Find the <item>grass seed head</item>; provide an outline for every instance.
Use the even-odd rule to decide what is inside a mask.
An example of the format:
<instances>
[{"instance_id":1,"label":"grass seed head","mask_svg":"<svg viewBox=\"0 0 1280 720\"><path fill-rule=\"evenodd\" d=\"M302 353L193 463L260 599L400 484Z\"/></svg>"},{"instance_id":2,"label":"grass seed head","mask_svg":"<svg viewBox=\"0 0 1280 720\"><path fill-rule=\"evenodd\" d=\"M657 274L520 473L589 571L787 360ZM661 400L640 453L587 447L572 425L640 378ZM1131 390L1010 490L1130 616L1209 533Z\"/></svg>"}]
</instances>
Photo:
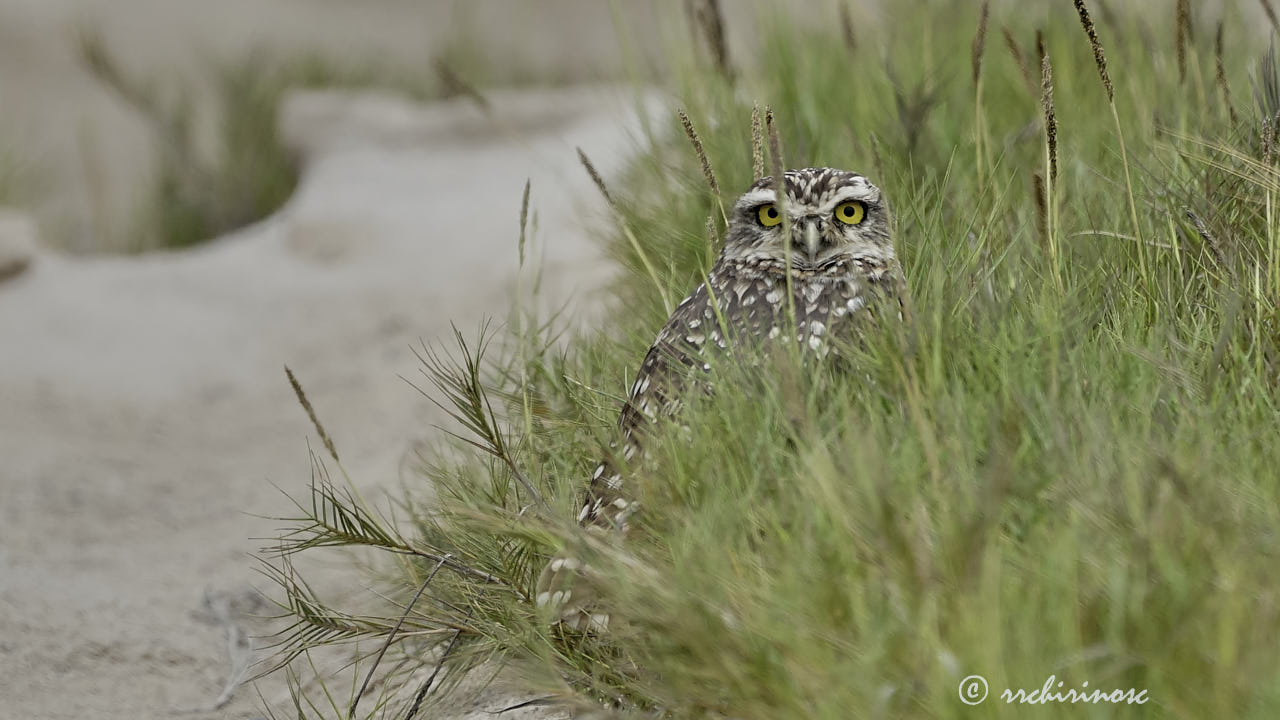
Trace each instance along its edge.
<instances>
[{"instance_id":1,"label":"grass seed head","mask_svg":"<svg viewBox=\"0 0 1280 720\"><path fill-rule=\"evenodd\" d=\"M764 136L761 107L755 103L752 112L751 126L752 136L752 146L753 178L758 179L764 176L765 172L764 147Z\"/></svg>"},{"instance_id":2,"label":"grass seed head","mask_svg":"<svg viewBox=\"0 0 1280 720\"><path fill-rule=\"evenodd\" d=\"M1034 88L1034 82L1032 79L1023 50L1013 34L1007 26L1002 26L1001 30L1005 41L1006 46L1018 67L1024 82L1028 88Z\"/></svg>"},{"instance_id":3,"label":"grass seed head","mask_svg":"<svg viewBox=\"0 0 1280 720\"><path fill-rule=\"evenodd\" d=\"M606 184L588 157L582 149L576 148L580 162L601 194L613 210L617 211L618 207Z\"/></svg>"},{"instance_id":4,"label":"grass seed head","mask_svg":"<svg viewBox=\"0 0 1280 720\"><path fill-rule=\"evenodd\" d=\"M775 179L775 185L781 192L782 186L782 179L785 169L780 138L774 119L772 108L766 107L765 112L765 124L768 136L772 174Z\"/></svg>"},{"instance_id":5,"label":"grass seed head","mask_svg":"<svg viewBox=\"0 0 1280 720\"><path fill-rule=\"evenodd\" d=\"M1239 121L1231 99L1230 86L1226 74L1223 52L1224 23L1219 20L1215 37L1216 81L1222 93L1224 102L1227 108L1230 121L1234 127Z\"/></svg>"},{"instance_id":6,"label":"grass seed head","mask_svg":"<svg viewBox=\"0 0 1280 720\"><path fill-rule=\"evenodd\" d=\"M971 55L973 84L977 85L980 77L989 19L989 3L985 0L980 7L978 28L973 41Z\"/></svg>"},{"instance_id":7,"label":"grass seed head","mask_svg":"<svg viewBox=\"0 0 1280 720\"><path fill-rule=\"evenodd\" d=\"M720 188L702 142L688 115L684 110L680 109L678 113L683 128L699 160L704 178L713 194L720 196Z\"/></svg>"},{"instance_id":8,"label":"grass seed head","mask_svg":"<svg viewBox=\"0 0 1280 720\"><path fill-rule=\"evenodd\" d=\"M1175 11L1175 47L1180 83L1185 83L1187 67L1187 43L1189 39L1190 12L1189 5L1189 0L1177 0Z\"/></svg>"},{"instance_id":9,"label":"grass seed head","mask_svg":"<svg viewBox=\"0 0 1280 720\"><path fill-rule=\"evenodd\" d=\"M852 16L847 1L839 4L838 8L839 18L842 34L842 38L846 47L851 53L856 51L857 47L857 43Z\"/></svg>"},{"instance_id":10,"label":"grass seed head","mask_svg":"<svg viewBox=\"0 0 1280 720\"><path fill-rule=\"evenodd\" d=\"M1109 102L1114 103L1114 87L1108 72L1104 48L1100 41L1095 27L1084 0L1073 0L1077 12L1094 54L1094 59Z\"/></svg>"},{"instance_id":11,"label":"grass seed head","mask_svg":"<svg viewBox=\"0 0 1280 720\"><path fill-rule=\"evenodd\" d=\"M1049 183L1056 183L1058 159L1056 110L1055 112L1052 66L1043 41L1042 33L1037 33L1037 49L1040 54L1041 74L1041 103L1048 151L1049 165Z\"/></svg>"},{"instance_id":12,"label":"grass seed head","mask_svg":"<svg viewBox=\"0 0 1280 720\"><path fill-rule=\"evenodd\" d=\"M732 76L732 71L727 44L723 14L718 0L703 0L697 9L696 15L716 67L719 72L723 77L728 78Z\"/></svg>"},{"instance_id":13,"label":"grass seed head","mask_svg":"<svg viewBox=\"0 0 1280 720\"><path fill-rule=\"evenodd\" d=\"M1049 242L1048 230L1047 190L1042 173L1037 172L1032 175L1033 185L1033 200L1036 210L1037 227L1042 243L1047 247Z\"/></svg>"}]
</instances>

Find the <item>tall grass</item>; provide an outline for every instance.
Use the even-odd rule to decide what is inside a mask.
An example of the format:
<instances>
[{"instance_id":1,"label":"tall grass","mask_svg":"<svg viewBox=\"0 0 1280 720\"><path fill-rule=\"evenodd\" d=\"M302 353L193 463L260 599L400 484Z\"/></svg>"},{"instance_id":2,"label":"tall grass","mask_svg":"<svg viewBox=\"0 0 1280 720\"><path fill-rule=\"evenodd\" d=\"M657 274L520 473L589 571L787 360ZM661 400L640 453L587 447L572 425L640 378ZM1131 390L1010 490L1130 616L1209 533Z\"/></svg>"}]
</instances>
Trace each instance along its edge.
<instances>
[{"instance_id":1,"label":"tall grass","mask_svg":"<svg viewBox=\"0 0 1280 720\"><path fill-rule=\"evenodd\" d=\"M607 189L621 229L605 238L624 270L608 330L552 344L555 326L525 315L512 335L457 336L453 352L426 352L424 371L462 427L463 445L422 454L423 494L404 498L395 524L337 489L321 468L285 552L322 545L360 544L389 550L380 593L392 601L363 615L320 609L298 577L283 571L284 603L296 633L284 649L360 640L356 673L363 678L377 655L380 699L360 713L405 718L457 686L467 668L507 668L523 677L533 702L553 701L606 716L776 718L1169 717L1271 718L1280 713L1280 652L1271 636L1280 621L1280 275L1271 202L1280 181L1271 153L1263 160L1259 113L1240 107L1238 131L1224 111L1189 112L1186 132L1158 125L1190 102L1168 49L1145 46L1134 24L1103 27L1113 59L1101 93L1090 77L1102 69L1065 3L1043 18L1043 47L1052 48L1053 134L1039 132L1047 111L1015 38L1034 35L1025 14L990 9L1012 52L986 55L979 89L946 72L974 54L974 3L893 4L875 33L852 24L856 44L833 15L828 33L798 31L779 13L765 17L764 62L753 73L689 59L672 81L685 113L635 161L627 183ZM871 324L834 368L788 355L714 366L715 396L692 398L678 425L659 432L631 485L644 510L625 545L578 533L574 521L580 490L610 439L621 396L671 302L695 287L709 269L704 227L720 201L702 175L711 169L727 200L784 151L789 166L834 165L872 174L893 204L912 315ZM600 602L612 613L608 634L580 636L553 629L529 599L541 564L567 546L597 569ZM1142 705L1006 705L1001 690L1040 688L1051 675L1071 688L1143 688L1151 701ZM959 682L973 673L985 676L992 694L977 708L961 702ZM330 713L299 703L298 716L346 716L349 705L333 701ZM1224 56L1224 73L1241 82L1251 59ZM1052 216L1053 252L1041 240L1042 212ZM1191 74L1208 54L1184 52Z\"/></svg>"},{"instance_id":2,"label":"tall grass","mask_svg":"<svg viewBox=\"0 0 1280 720\"><path fill-rule=\"evenodd\" d=\"M278 111L286 91L312 87L390 87L421 96L430 84L394 70L369 64L341 64L317 54L283 56L260 50L245 57L213 66L209 75L212 97L213 133L204 133L197 119L197 108L210 104L187 92L159 86L151 79L125 69L100 35L86 30L80 35L78 49L82 65L148 122L157 141L158 153L152 187L139 207L129 250L183 247L201 243L261 219L278 209L291 195L300 177L296 161L279 137ZM457 76L443 60L438 65L443 93L459 93ZM213 142L204 142L206 134L212 134Z\"/></svg>"}]
</instances>

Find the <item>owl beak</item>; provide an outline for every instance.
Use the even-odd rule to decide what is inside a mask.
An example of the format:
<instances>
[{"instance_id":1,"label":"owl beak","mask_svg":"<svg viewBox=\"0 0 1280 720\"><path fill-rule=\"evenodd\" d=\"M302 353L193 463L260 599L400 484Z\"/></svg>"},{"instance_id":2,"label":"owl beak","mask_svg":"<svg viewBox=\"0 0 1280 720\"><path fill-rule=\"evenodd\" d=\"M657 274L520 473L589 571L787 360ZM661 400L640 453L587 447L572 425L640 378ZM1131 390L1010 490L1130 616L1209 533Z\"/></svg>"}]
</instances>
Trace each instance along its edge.
<instances>
[{"instance_id":1,"label":"owl beak","mask_svg":"<svg viewBox=\"0 0 1280 720\"><path fill-rule=\"evenodd\" d=\"M803 231L804 246L810 263L815 263L822 243L821 236L819 230L818 223L812 221L805 224Z\"/></svg>"}]
</instances>

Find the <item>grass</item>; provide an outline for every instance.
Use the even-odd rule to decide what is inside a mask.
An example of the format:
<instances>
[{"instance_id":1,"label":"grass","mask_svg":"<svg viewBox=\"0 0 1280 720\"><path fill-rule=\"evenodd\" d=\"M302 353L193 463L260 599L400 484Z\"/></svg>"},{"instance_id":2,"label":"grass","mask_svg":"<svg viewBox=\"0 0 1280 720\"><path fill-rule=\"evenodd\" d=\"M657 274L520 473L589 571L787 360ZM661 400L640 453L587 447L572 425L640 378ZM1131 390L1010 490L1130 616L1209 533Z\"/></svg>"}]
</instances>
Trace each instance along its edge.
<instances>
[{"instance_id":1,"label":"grass","mask_svg":"<svg viewBox=\"0 0 1280 720\"><path fill-rule=\"evenodd\" d=\"M213 65L210 74L215 116L212 148L205 145L196 118L197 99L189 94L172 92L124 69L98 34L86 31L79 38L80 61L94 76L149 122L159 147L154 178L130 234L132 251L185 247L201 243L264 218L282 206L292 194L300 177L296 159L280 140L278 114L285 92L300 88L390 88L417 97L469 94L483 104L485 99L459 75L458 64L468 59L450 47L435 62L433 75L424 80L420 74L367 62L363 64L338 63L318 54L279 55L261 49L239 59Z\"/></svg>"},{"instance_id":2,"label":"grass","mask_svg":"<svg viewBox=\"0 0 1280 720\"><path fill-rule=\"evenodd\" d=\"M1043 95L1021 53L987 53L974 80L953 71L974 51L975 3L894 3L875 33L832 15L828 33L800 32L780 13L764 17L763 62L751 71L686 58L670 82L684 109L634 162L628 182L608 189L624 228L604 238L627 273L614 290L610 330L552 342L559 324L521 314L513 332L458 333L452 351L424 347L424 388L454 416L457 437L421 457L422 486L384 512L345 490L322 461L290 535L268 555L292 626L281 647L302 657L318 645L356 643L346 694L303 688L307 663L293 664L298 717L408 717L451 695L469 668L509 668L531 687L530 696L614 716L773 718L1202 717L1273 718L1280 712L1280 653L1271 635L1280 620L1280 288L1275 202L1279 186L1267 83L1275 64L1256 50L1220 57L1208 33L1174 31L1189 18L1103 15L1089 37L1066 2L1040 13L989 11L1011 48L1027 47L1038 29L1052 65L1053 135L1045 133ZM896 211L896 236L914 310L908 323L883 323L848 348L843 368L809 365L785 353L749 366L716 365L717 395L693 400L677 427L661 432L630 485L645 509L625 545L581 536L573 523L580 491L610 435L624 389L673 299L693 289L709 268L707 221L723 230L709 168L728 198L753 179L753 103L768 105L788 165L823 164L862 170L882 186ZM552 630L529 599L544 560L565 546L597 567L612 629L600 638ZM385 548L377 607L356 615L327 607L290 568L290 553L328 545ZM1146 689L1145 705L1006 705L1000 691L1040 688L1052 674L1068 688ZM1174 38L1181 38L1186 74L1240 87L1258 77L1257 108L1183 85ZM957 696L962 678L984 675L992 696L972 708ZM1242 17L1227 14L1225 35L1244 35ZM681 137L691 126L702 158ZM360 703L362 678L378 689Z\"/></svg>"}]
</instances>

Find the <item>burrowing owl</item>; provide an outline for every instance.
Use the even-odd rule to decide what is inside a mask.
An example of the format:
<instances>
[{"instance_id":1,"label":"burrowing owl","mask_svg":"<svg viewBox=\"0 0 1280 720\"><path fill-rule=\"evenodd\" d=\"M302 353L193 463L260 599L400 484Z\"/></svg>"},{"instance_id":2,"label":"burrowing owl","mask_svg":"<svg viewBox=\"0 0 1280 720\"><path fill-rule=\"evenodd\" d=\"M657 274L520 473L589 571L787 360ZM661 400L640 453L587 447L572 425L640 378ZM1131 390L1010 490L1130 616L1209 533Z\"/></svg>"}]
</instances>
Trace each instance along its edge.
<instances>
[{"instance_id":1,"label":"burrowing owl","mask_svg":"<svg viewBox=\"0 0 1280 720\"><path fill-rule=\"evenodd\" d=\"M794 339L807 352L825 355L838 346L831 340L855 333L856 319L877 294L897 296L901 278L892 243L889 210L880 190L860 174L829 168L811 168L784 172L783 197L779 197L773 177L760 178L733 206L723 249L705 281L678 305L648 351L619 416L620 444L614 451L633 467L640 457L646 427L679 411L682 395L699 374L710 370L710 355L744 343ZM571 580L583 568L572 558L554 558L543 571L537 589L537 604L557 606L559 621L572 628L598 627L608 620L603 614L591 615L591 593ZM622 472L608 458L595 468L578 520L589 529L624 531L636 505L625 497Z\"/></svg>"}]
</instances>

